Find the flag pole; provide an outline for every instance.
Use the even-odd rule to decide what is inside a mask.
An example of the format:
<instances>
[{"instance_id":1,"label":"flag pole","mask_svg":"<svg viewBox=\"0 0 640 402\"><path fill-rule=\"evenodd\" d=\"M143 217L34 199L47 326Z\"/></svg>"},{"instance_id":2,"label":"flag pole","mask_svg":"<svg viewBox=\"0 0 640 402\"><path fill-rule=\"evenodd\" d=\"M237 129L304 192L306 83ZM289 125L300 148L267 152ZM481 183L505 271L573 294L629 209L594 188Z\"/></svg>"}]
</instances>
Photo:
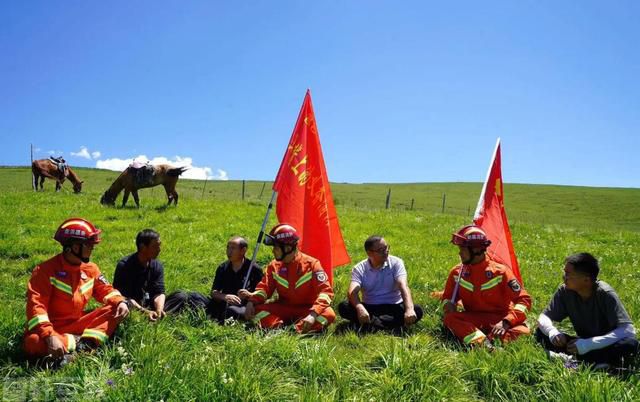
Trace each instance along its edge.
<instances>
[{"instance_id":1,"label":"flag pole","mask_svg":"<svg viewBox=\"0 0 640 402\"><path fill-rule=\"evenodd\" d=\"M274 189L269 203L267 209L264 219L262 223L261 229L256 242L251 261L247 274L244 280L242 288L246 289L253 267L256 261L258 252L264 235L265 228L269 218L270 212L273 206L273 203L277 193Z\"/></svg>"}]
</instances>

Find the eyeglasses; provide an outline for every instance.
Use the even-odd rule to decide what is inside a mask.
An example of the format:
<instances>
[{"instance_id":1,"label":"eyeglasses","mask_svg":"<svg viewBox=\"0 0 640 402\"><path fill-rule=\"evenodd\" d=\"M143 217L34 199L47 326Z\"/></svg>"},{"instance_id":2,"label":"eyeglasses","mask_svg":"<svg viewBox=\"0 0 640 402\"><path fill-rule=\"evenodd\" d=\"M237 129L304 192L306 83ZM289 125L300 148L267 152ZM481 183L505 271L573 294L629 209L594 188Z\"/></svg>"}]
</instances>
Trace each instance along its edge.
<instances>
[{"instance_id":1,"label":"eyeglasses","mask_svg":"<svg viewBox=\"0 0 640 402\"><path fill-rule=\"evenodd\" d=\"M386 246L375 249L371 249L371 251L379 254L383 255L389 252L390 251L390 247L391 246L387 245Z\"/></svg>"}]
</instances>

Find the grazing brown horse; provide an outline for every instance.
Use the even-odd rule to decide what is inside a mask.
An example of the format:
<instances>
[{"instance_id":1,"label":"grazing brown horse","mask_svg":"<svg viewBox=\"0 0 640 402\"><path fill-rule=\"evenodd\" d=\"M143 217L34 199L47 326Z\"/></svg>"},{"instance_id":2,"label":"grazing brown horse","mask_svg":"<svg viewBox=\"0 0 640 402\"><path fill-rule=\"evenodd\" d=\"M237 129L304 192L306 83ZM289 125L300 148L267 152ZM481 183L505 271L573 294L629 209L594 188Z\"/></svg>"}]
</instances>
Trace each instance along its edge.
<instances>
[{"instance_id":1,"label":"grazing brown horse","mask_svg":"<svg viewBox=\"0 0 640 402\"><path fill-rule=\"evenodd\" d=\"M115 201L120 192L124 189L124 193L122 201L122 208L126 205L130 193L131 193L138 208L140 206L139 202L138 191L141 188L153 187L159 185L163 185L165 189L168 199L168 206L173 201L176 206L179 198L175 188L176 184L180 175L189 168L181 167L175 168L169 165L163 164L153 166L152 174L145 178L141 176L139 171L130 166L121 173L111 186L102 196L100 202L104 205L115 205Z\"/></svg>"},{"instance_id":2,"label":"grazing brown horse","mask_svg":"<svg viewBox=\"0 0 640 402\"><path fill-rule=\"evenodd\" d=\"M80 193L82 189L82 183L83 183L71 168L67 164L63 172L61 171L55 163L48 159L41 159L32 161L32 171L33 181L32 183L34 191L38 191L38 180L40 189L43 190L43 183L46 177L56 181L56 191L60 191L62 185L67 177L73 184L73 189L75 193Z\"/></svg>"}]
</instances>

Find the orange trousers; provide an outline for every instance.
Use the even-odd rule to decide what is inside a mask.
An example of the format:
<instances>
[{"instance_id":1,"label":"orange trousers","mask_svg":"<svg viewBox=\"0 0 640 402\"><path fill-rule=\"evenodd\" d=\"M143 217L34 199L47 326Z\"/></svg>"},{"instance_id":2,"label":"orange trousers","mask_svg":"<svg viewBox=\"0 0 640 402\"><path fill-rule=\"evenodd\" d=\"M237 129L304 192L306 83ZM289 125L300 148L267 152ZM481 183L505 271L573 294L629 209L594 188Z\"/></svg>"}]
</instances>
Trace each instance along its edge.
<instances>
[{"instance_id":1,"label":"orange trousers","mask_svg":"<svg viewBox=\"0 0 640 402\"><path fill-rule=\"evenodd\" d=\"M295 322L295 328L298 333L302 333L302 319L306 317L311 310L311 305L307 306L298 306L286 305L278 303L268 303L256 306L256 315L254 319L262 328L276 328L286 323L291 323ZM308 332L317 332L321 331L326 327L335 321L336 316L334 311L331 307L327 307L317 319Z\"/></svg>"},{"instance_id":2,"label":"orange trousers","mask_svg":"<svg viewBox=\"0 0 640 402\"><path fill-rule=\"evenodd\" d=\"M492 336L489 335L494 325L501 321L506 316L502 313L471 312L466 311L462 312L454 312L445 314L444 319L444 325L460 340L467 344L477 342L481 342L486 338L492 339ZM520 324L510 328L500 339L504 342L514 341L518 336L531 333L529 329L525 324Z\"/></svg>"},{"instance_id":3,"label":"orange trousers","mask_svg":"<svg viewBox=\"0 0 640 402\"><path fill-rule=\"evenodd\" d=\"M66 353L72 353L75 349L76 340L75 335L81 338L89 338L98 344L104 344L115 330L121 319L114 319L115 309L111 306L104 306L88 313L76 320L67 321L51 321L55 332L51 335L58 338L63 343ZM28 356L35 357L39 357L47 355L48 349L44 339L32 330L25 333L24 342L24 349Z\"/></svg>"}]
</instances>

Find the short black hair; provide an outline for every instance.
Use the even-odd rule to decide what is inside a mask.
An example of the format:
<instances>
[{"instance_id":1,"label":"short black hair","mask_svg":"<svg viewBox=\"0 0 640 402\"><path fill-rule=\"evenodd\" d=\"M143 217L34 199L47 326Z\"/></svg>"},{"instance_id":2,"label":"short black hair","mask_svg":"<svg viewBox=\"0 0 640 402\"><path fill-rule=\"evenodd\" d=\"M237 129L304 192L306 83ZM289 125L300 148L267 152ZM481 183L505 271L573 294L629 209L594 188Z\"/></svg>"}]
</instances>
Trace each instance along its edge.
<instances>
[{"instance_id":1,"label":"short black hair","mask_svg":"<svg viewBox=\"0 0 640 402\"><path fill-rule=\"evenodd\" d=\"M599 273L600 269L598 261L594 256L589 253L584 252L582 253L578 253L568 256L565 260L565 264L571 264L575 270L579 272L589 276L595 281Z\"/></svg>"},{"instance_id":2,"label":"short black hair","mask_svg":"<svg viewBox=\"0 0 640 402\"><path fill-rule=\"evenodd\" d=\"M371 250L373 246L382 240L383 240L383 237L379 235L371 235L365 240L364 247L365 251L367 251Z\"/></svg>"},{"instance_id":3,"label":"short black hair","mask_svg":"<svg viewBox=\"0 0 640 402\"><path fill-rule=\"evenodd\" d=\"M151 241L155 239L159 239L160 237L159 233L152 229L144 229L137 234L136 239L136 246L138 251L141 249L142 245L148 246L151 242Z\"/></svg>"}]
</instances>

